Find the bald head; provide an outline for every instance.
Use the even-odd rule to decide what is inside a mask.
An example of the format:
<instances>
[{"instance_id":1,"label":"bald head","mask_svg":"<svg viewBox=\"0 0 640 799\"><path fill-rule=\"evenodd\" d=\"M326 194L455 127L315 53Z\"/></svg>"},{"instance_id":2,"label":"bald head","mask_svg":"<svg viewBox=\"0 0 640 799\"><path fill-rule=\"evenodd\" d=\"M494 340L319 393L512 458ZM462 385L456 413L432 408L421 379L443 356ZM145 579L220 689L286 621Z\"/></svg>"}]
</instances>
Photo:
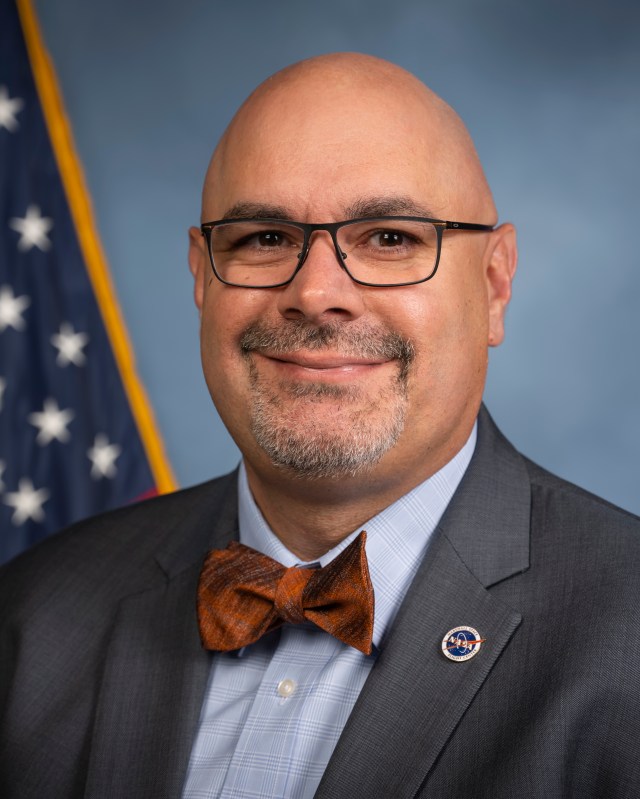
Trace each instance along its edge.
<instances>
[{"instance_id":1,"label":"bald head","mask_svg":"<svg viewBox=\"0 0 640 799\"><path fill-rule=\"evenodd\" d=\"M379 195L393 194L393 164L415 164L416 170L426 171L429 195L420 200L436 216L495 224L497 216L491 193L468 131L454 110L409 72L384 60L362 54L340 53L312 58L287 67L264 81L241 106L216 148L205 180L202 217L210 219L223 214L239 200L230 197L227 187L239 179L244 186L253 176L256 187L265 167L278 169L282 184L289 184L293 196L292 173L306 173L311 184L304 190L308 195L314 181L333 186L337 195L344 194L343 183L350 182L353 188L364 180L356 173L364 168L379 186ZM340 217L340 197L336 196L335 218ZM253 196L241 200L258 201Z\"/></svg>"}]
</instances>

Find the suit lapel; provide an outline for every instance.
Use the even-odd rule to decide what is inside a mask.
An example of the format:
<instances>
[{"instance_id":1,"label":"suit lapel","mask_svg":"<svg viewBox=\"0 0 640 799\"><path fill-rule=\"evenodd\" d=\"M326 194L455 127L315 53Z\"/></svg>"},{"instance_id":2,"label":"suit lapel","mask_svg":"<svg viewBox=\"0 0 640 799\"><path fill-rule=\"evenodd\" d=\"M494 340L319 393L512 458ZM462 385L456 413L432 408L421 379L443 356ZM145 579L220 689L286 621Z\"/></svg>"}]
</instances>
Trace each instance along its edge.
<instances>
[{"instance_id":1,"label":"suit lapel","mask_svg":"<svg viewBox=\"0 0 640 799\"><path fill-rule=\"evenodd\" d=\"M197 583L204 553L213 547L224 547L237 532L235 479L231 479L221 499L200 508L190 508L179 528L171 531L157 557L157 576L154 584L121 600L106 653L93 738L86 795L94 799L134 796L138 799L156 799L180 797L210 669L211 655L201 647L195 609Z\"/></svg>"},{"instance_id":2,"label":"suit lapel","mask_svg":"<svg viewBox=\"0 0 640 799\"><path fill-rule=\"evenodd\" d=\"M438 528L425 559L400 610L393 629L361 693L316 794L317 799L337 799L348 795L400 799L414 796L522 620L517 610L504 605L488 589L492 584L520 573L528 567L530 486L523 460L501 436L484 410L480 414L476 451L466 474ZM486 640L477 656L465 662L452 662L443 656L440 643L448 630L461 625L472 625Z\"/></svg>"}]
</instances>

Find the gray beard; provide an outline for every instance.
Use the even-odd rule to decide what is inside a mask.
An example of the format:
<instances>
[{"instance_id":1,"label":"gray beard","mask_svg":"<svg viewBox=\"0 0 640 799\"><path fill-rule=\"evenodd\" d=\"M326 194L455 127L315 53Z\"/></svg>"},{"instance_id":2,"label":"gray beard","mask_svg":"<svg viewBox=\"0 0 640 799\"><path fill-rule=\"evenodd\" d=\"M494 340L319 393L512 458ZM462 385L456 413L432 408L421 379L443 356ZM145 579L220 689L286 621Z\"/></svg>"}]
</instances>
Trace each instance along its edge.
<instances>
[{"instance_id":1,"label":"gray beard","mask_svg":"<svg viewBox=\"0 0 640 799\"><path fill-rule=\"evenodd\" d=\"M332 323L319 327L303 322L287 322L285 326L270 329L258 323L247 328L241 340L241 348L248 365L252 394L251 429L256 441L276 466L286 469L298 478L313 479L353 476L370 470L397 442L404 428L407 404L407 385L411 364L415 356L413 345L399 334L371 327L357 328L341 323ZM253 351L263 349L272 354L286 354L300 349L317 350L330 347L341 354L374 358L395 358L400 363L397 378L363 408L361 389L321 383L282 382L276 392L262 381L249 354ZM302 402L304 407L328 398L339 400L335 415L342 417L339 425L312 423L307 425L291 422L291 406Z\"/></svg>"}]
</instances>

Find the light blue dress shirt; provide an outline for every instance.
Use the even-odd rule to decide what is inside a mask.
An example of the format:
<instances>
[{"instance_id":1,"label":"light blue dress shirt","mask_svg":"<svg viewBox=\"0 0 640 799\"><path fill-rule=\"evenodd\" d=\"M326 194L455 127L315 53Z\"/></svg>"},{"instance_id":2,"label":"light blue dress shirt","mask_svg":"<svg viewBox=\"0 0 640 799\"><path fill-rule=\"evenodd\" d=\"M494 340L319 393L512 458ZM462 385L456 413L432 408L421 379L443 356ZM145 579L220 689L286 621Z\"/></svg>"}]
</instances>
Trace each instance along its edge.
<instances>
[{"instance_id":1,"label":"light blue dress shirt","mask_svg":"<svg viewBox=\"0 0 640 799\"><path fill-rule=\"evenodd\" d=\"M462 450L444 468L363 525L317 561L323 566L337 556L363 528L367 531L366 551L375 598L374 651L369 657L337 640L313 625L286 625L240 651L213 655L209 682L192 751L182 799L312 799L352 709L381 648L407 590L423 558L429 540L469 464L476 442L476 426ZM241 542L264 553L288 567L301 564L294 554L286 549L265 522L251 495L242 464L239 475L239 526Z\"/></svg>"}]
</instances>

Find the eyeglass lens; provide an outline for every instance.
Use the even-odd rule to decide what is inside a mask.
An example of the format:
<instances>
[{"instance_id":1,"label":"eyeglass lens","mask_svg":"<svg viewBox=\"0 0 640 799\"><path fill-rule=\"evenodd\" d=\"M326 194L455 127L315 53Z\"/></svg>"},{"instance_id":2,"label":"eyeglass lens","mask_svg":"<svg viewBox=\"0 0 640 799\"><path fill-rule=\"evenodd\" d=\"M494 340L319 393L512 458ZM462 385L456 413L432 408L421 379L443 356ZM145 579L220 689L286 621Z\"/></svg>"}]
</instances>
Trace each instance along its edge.
<instances>
[{"instance_id":1,"label":"eyeglass lens","mask_svg":"<svg viewBox=\"0 0 640 799\"><path fill-rule=\"evenodd\" d=\"M436 265L438 246L437 228L432 223L403 220L375 219L345 224L337 230L336 237L341 259L351 276L357 280L374 285L389 285L418 282L431 276ZM242 286L268 287L287 282L294 274L305 246L304 230L292 224L246 220L217 225L211 231L211 257L218 275L226 282Z\"/></svg>"}]
</instances>

